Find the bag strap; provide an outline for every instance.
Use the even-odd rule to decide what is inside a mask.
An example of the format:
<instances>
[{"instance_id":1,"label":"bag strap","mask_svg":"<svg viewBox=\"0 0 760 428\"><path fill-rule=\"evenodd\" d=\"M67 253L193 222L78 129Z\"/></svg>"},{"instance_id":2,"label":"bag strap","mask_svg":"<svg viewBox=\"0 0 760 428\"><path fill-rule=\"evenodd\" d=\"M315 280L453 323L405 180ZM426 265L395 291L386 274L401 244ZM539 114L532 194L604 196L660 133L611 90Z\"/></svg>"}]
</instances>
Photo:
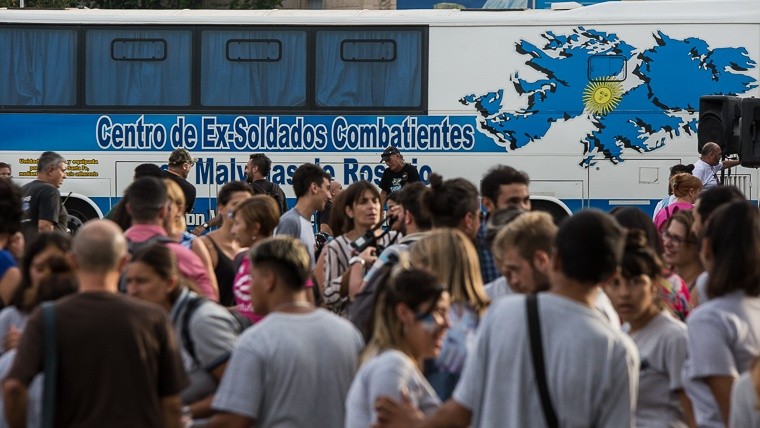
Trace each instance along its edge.
<instances>
[{"instance_id":1,"label":"bag strap","mask_svg":"<svg viewBox=\"0 0 760 428\"><path fill-rule=\"evenodd\" d=\"M541 333L538 309L538 298L535 293L526 297L526 311L528 320L529 338L534 371L541 400L541 403L548 428L555 428L559 426L558 419L550 399L547 382Z\"/></svg>"},{"instance_id":2,"label":"bag strap","mask_svg":"<svg viewBox=\"0 0 760 428\"><path fill-rule=\"evenodd\" d=\"M198 297L189 298L186 304L182 320L181 340L182 344L193 360L197 365L199 362L195 352L194 343L192 340L190 333L190 324L192 316L198 307L206 301L202 296L196 296Z\"/></svg>"},{"instance_id":3,"label":"bag strap","mask_svg":"<svg viewBox=\"0 0 760 428\"><path fill-rule=\"evenodd\" d=\"M43 344L44 358L44 387L43 391L42 428L52 428L54 425L55 403L55 391L56 385L58 364L57 357L58 357L56 345L56 323L55 310L53 302L43 302L41 307L43 322L44 346Z\"/></svg>"}]
</instances>

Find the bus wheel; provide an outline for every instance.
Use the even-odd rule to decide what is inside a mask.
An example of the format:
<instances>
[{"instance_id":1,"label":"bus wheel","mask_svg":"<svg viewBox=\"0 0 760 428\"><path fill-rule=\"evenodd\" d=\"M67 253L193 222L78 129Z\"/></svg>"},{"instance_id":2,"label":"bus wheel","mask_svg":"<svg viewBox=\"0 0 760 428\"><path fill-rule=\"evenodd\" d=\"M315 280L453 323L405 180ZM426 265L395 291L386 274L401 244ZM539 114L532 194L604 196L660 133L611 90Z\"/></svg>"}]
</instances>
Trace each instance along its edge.
<instances>
[{"instance_id":1,"label":"bus wheel","mask_svg":"<svg viewBox=\"0 0 760 428\"><path fill-rule=\"evenodd\" d=\"M95 219L99 218L99 216L95 209L90 206L89 204L84 201L77 199L68 199L65 203L65 207L69 215L79 220L79 225L91 219ZM70 225L73 221L69 221Z\"/></svg>"},{"instance_id":2,"label":"bus wheel","mask_svg":"<svg viewBox=\"0 0 760 428\"><path fill-rule=\"evenodd\" d=\"M540 200L531 200L532 211L541 211L549 213L552 217L556 225L563 219L569 216L567 212L561 207L554 203L550 201Z\"/></svg>"}]
</instances>

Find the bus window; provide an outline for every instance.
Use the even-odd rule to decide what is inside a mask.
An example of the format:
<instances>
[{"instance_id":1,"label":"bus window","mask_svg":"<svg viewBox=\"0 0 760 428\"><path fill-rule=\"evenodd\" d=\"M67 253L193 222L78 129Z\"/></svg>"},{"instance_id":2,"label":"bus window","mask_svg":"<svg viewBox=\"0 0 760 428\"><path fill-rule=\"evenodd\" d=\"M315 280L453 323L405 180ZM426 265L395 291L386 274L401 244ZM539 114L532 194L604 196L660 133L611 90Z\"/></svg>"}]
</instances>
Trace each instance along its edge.
<instances>
[{"instance_id":1,"label":"bus window","mask_svg":"<svg viewBox=\"0 0 760 428\"><path fill-rule=\"evenodd\" d=\"M191 32L184 30L156 30L95 29L87 31L85 60L86 74L86 104L92 106L189 106L191 101Z\"/></svg>"},{"instance_id":2,"label":"bus window","mask_svg":"<svg viewBox=\"0 0 760 428\"><path fill-rule=\"evenodd\" d=\"M352 107L377 108L398 107L419 108L422 101L422 81L423 67L422 44L422 32L413 30L326 30L317 32L316 47L316 106L321 107Z\"/></svg>"},{"instance_id":3,"label":"bus window","mask_svg":"<svg viewBox=\"0 0 760 428\"><path fill-rule=\"evenodd\" d=\"M289 31L240 31L204 30L201 37L201 105L206 106L233 106L292 107L306 105L306 32L297 30Z\"/></svg>"},{"instance_id":4,"label":"bus window","mask_svg":"<svg viewBox=\"0 0 760 428\"><path fill-rule=\"evenodd\" d=\"M33 28L35 29L0 29L0 101L0 105L7 106L68 106L76 104L76 63L77 39L75 30Z\"/></svg>"},{"instance_id":5,"label":"bus window","mask_svg":"<svg viewBox=\"0 0 760 428\"><path fill-rule=\"evenodd\" d=\"M345 62L393 62L396 58L396 45L394 40L344 40L341 44L341 60Z\"/></svg>"},{"instance_id":6,"label":"bus window","mask_svg":"<svg viewBox=\"0 0 760 428\"><path fill-rule=\"evenodd\" d=\"M603 80L608 81L623 81L626 77L626 66L625 57L617 55L595 55L590 57L589 58L588 79L591 81Z\"/></svg>"},{"instance_id":7,"label":"bus window","mask_svg":"<svg viewBox=\"0 0 760 428\"><path fill-rule=\"evenodd\" d=\"M162 61L166 59L166 50L167 44L165 40L161 39L113 39L111 46L111 59L115 61Z\"/></svg>"}]
</instances>

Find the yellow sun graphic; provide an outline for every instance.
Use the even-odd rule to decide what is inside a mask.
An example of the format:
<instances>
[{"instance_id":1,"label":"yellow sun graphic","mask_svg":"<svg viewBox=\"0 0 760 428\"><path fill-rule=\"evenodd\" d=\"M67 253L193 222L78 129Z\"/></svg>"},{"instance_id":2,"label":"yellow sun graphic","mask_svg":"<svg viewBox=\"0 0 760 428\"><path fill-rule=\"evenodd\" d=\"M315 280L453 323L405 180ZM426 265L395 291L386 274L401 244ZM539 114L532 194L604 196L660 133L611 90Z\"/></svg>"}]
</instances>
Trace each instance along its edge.
<instances>
[{"instance_id":1,"label":"yellow sun graphic","mask_svg":"<svg viewBox=\"0 0 760 428\"><path fill-rule=\"evenodd\" d=\"M599 79L590 82L584 91L583 100L586 110L594 114L601 115L605 115L614 109L619 103L621 99L623 91L622 84L616 81L612 81L605 79Z\"/></svg>"}]
</instances>

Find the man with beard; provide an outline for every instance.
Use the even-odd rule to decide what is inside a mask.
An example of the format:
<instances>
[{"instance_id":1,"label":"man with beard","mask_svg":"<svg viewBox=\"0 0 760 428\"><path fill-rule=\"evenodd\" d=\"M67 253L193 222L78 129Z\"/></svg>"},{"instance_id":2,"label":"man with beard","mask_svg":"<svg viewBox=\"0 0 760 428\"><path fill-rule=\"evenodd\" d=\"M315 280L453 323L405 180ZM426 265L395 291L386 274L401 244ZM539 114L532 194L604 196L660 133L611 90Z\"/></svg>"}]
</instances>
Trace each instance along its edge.
<instances>
[{"instance_id":1,"label":"man with beard","mask_svg":"<svg viewBox=\"0 0 760 428\"><path fill-rule=\"evenodd\" d=\"M521 214L500 230L495 239L492 248L499 267L503 275L484 286L486 292L493 301L503 296L514 294L533 294L546 291L550 288L549 277L552 246L558 230L550 214L538 211ZM620 320L608 297L598 286L594 306L608 321L613 328L619 328Z\"/></svg>"}]
</instances>

